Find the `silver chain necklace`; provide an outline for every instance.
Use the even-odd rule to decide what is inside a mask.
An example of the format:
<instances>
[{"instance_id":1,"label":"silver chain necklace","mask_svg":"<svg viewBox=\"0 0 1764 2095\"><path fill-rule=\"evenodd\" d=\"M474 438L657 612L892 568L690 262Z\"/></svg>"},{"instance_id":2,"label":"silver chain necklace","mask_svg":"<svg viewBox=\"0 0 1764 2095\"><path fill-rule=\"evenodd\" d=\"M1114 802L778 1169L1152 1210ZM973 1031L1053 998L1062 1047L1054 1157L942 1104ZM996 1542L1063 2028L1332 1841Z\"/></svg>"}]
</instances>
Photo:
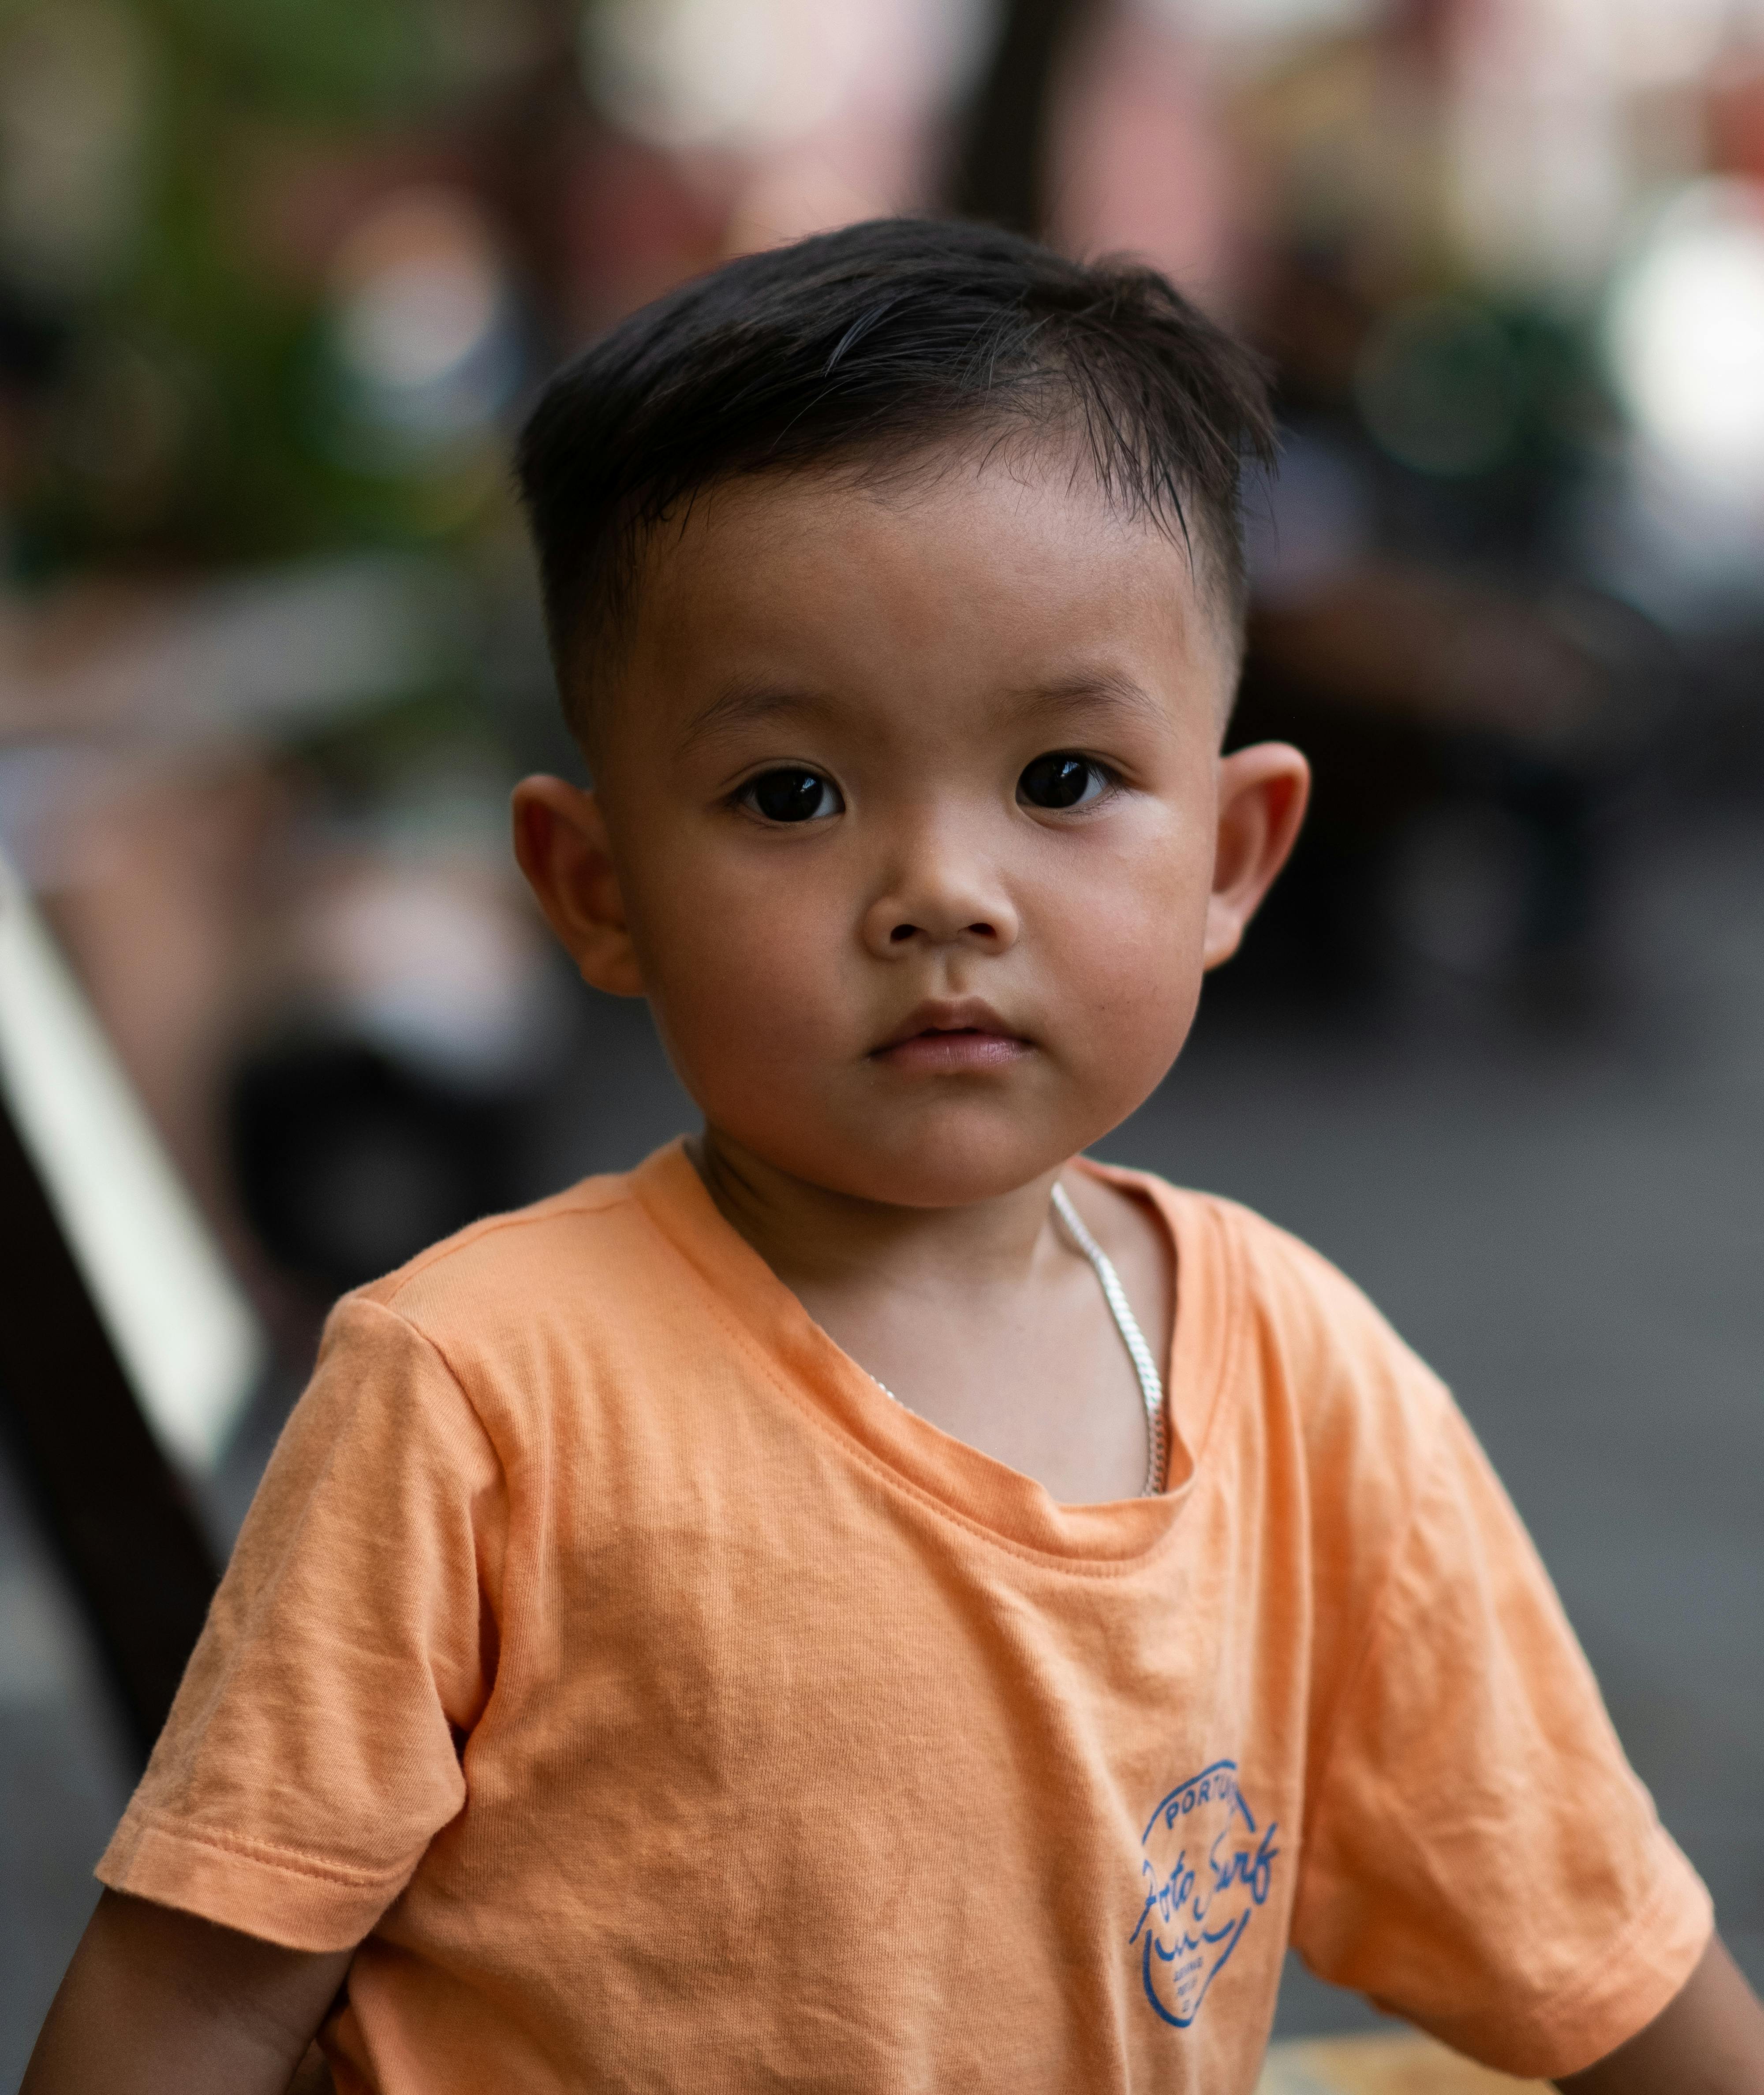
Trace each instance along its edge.
<instances>
[{"instance_id":1,"label":"silver chain necklace","mask_svg":"<svg viewBox=\"0 0 1764 2095\"><path fill-rule=\"evenodd\" d=\"M1053 1211L1069 1238L1095 1271L1117 1329L1130 1359L1139 1384L1146 1420L1148 1454L1146 1479L1140 1496L1151 1496L1161 1494L1165 1479L1165 1438L1163 1385L1154 1357L1132 1310L1115 1267L1084 1224L1062 1187L1056 1182L1052 1196ZM879 1389L903 1409L909 1409L889 1387L871 1376Z\"/></svg>"}]
</instances>

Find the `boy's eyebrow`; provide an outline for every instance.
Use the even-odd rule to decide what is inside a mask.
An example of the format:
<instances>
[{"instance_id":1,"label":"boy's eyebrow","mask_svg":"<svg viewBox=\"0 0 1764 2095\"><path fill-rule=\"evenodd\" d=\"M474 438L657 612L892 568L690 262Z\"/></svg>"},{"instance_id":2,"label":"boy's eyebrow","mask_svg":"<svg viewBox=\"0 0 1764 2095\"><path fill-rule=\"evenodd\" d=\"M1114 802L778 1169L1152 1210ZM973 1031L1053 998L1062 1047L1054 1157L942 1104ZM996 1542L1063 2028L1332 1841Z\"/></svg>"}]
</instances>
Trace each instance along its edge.
<instances>
[{"instance_id":1,"label":"boy's eyebrow","mask_svg":"<svg viewBox=\"0 0 1764 2095\"><path fill-rule=\"evenodd\" d=\"M676 747L680 755L725 731L764 721L838 712L837 702L825 693L758 680L742 680L727 686L682 729ZM1162 724L1166 709L1153 694L1122 672L1103 671L1078 674L1007 693L1003 705L1012 714L1060 713L1081 710L1136 714Z\"/></svg>"},{"instance_id":2,"label":"boy's eyebrow","mask_svg":"<svg viewBox=\"0 0 1764 2095\"><path fill-rule=\"evenodd\" d=\"M1124 673L1106 671L1076 675L1013 694L1013 705L1019 712L1059 712L1084 708L1140 715L1161 724L1165 719L1165 707L1156 695Z\"/></svg>"},{"instance_id":3,"label":"boy's eyebrow","mask_svg":"<svg viewBox=\"0 0 1764 2095\"><path fill-rule=\"evenodd\" d=\"M745 679L727 686L682 730L677 747L682 755L699 743L727 730L760 721L830 710L828 698L808 690Z\"/></svg>"}]
</instances>

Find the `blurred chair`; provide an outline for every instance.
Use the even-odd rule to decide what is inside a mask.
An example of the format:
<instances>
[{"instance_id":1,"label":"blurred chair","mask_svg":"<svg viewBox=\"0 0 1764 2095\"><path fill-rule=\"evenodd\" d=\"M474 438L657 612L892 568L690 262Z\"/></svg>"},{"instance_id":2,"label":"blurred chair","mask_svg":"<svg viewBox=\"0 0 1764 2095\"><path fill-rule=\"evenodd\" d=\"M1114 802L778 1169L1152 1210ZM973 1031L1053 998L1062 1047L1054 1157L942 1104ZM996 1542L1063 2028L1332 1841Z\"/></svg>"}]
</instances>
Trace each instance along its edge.
<instances>
[{"instance_id":1,"label":"blurred chair","mask_svg":"<svg viewBox=\"0 0 1764 2095\"><path fill-rule=\"evenodd\" d=\"M265 1352L262 1334L16 880L0 860L0 1415L20 1479L82 1605L134 1747L142 1761L163 1723L216 1584L216 1563L191 1487L217 1461L255 1387Z\"/></svg>"},{"instance_id":2,"label":"blurred chair","mask_svg":"<svg viewBox=\"0 0 1764 2095\"><path fill-rule=\"evenodd\" d=\"M1413 2032L1279 2044L1272 2047L1257 2088L1257 2095L1516 2095L1523 2089L1548 2095L1546 2083L1518 2080L1476 2064Z\"/></svg>"}]
</instances>

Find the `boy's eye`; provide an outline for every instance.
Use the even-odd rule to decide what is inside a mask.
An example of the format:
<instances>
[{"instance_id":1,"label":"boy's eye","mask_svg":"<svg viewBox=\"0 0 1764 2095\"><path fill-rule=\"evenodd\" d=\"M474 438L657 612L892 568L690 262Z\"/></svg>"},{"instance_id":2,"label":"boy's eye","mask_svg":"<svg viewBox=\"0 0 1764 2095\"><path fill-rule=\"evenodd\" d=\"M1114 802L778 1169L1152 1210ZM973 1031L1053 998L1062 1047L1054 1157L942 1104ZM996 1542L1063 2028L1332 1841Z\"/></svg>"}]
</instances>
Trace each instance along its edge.
<instances>
[{"instance_id":1,"label":"boy's eye","mask_svg":"<svg viewBox=\"0 0 1764 2095\"><path fill-rule=\"evenodd\" d=\"M765 820L780 823L802 823L842 812L843 804L835 786L821 775L799 767L787 767L768 772L749 782L738 796Z\"/></svg>"},{"instance_id":2,"label":"boy's eye","mask_svg":"<svg viewBox=\"0 0 1764 2095\"><path fill-rule=\"evenodd\" d=\"M1038 757L1026 767L1018 781L1017 798L1031 807L1065 810L1095 799L1109 782L1102 768L1093 761L1068 752L1053 752Z\"/></svg>"}]
</instances>

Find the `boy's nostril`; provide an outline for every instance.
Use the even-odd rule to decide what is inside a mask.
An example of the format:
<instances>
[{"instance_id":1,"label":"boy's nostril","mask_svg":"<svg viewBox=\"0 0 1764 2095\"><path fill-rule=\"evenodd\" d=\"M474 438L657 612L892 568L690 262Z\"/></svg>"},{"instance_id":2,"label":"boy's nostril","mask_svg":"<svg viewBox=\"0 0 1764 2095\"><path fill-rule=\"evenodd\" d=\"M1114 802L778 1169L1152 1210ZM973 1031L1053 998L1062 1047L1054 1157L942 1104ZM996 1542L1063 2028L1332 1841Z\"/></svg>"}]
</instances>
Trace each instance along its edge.
<instances>
[{"instance_id":1,"label":"boy's nostril","mask_svg":"<svg viewBox=\"0 0 1764 2095\"><path fill-rule=\"evenodd\" d=\"M913 935L915 928L911 923L902 923L895 926L890 934L892 942L898 943L908 939Z\"/></svg>"}]
</instances>

